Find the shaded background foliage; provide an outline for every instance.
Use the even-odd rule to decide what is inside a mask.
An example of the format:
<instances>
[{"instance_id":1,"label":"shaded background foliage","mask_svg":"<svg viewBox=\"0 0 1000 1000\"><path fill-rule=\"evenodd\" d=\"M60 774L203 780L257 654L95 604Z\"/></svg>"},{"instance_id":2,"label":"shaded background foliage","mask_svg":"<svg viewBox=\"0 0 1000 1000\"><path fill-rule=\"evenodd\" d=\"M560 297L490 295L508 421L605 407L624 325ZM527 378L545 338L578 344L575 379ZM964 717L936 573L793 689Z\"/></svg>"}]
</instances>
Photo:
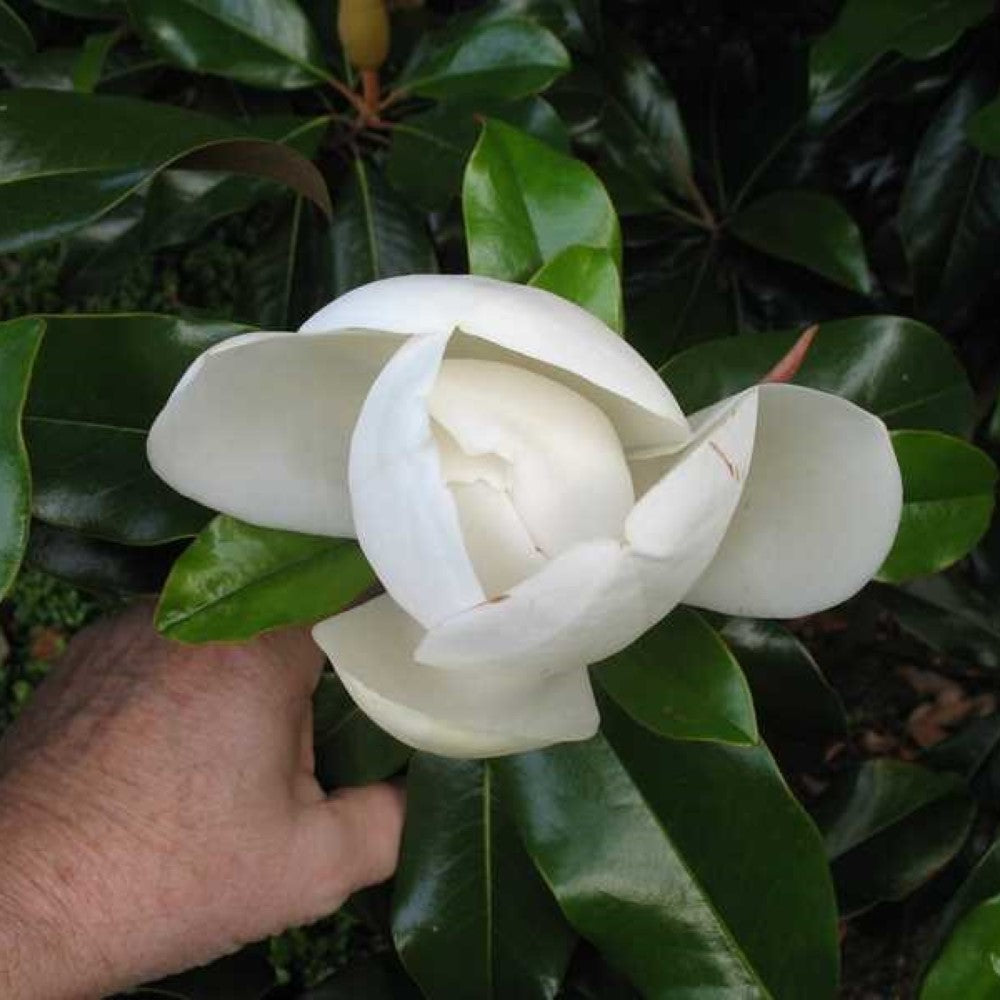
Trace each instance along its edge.
<instances>
[{"instance_id":1,"label":"shaded background foliage","mask_svg":"<svg viewBox=\"0 0 1000 1000\"><path fill-rule=\"evenodd\" d=\"M987 112L973 146L968 122L997 96L1000 23L987 2L927 0L947 25L918 60L886 50L823 96L808 99L809 48L835 25L842 3L756 4L603 0L603 40L587 38L587 1L509 4L556 29L573 55L573 68L544 92L566 129L533 106L477 106L576 154L599 172L622 218L626 323L630 338L690 401L722 388L699 386L695 374L712 358L723 382L761 373L783 348L753 335L870 314L898 314L928 323L948 339L972 382L974 398L937 348L891 350L895 328L855 323L847 332L875 348L869 369L850 368L838 387L868 375L872 409L883 403L877 352L929 379L933 397L915 426L967 433L996 457L1000 425L994 414L1000 369L995 323L1000 215L1000 128ZM995 671L1000 664L1000 529L993 526L972 554L944 575L875 585L846 607L791 626L673 616L613 670L602 669L606 742L588 754L569 748L500 764L447 767L421 754L410 767L418 805L390 920L386 892L354 900L349 913L168 985L181 997L259 997L281 980L274 997L418 996L393 957L392 940L426 996L485 996L474 955L453 982L440 972L442 947L424 933L426 897L455 890L436 875L456 858L481 867L473 841L452 842L427 817L437 811L460 823L481 808L482 788L496 788L503 875L541 915L545 946L515 936L500 996L631 997L636 990L589 945L580 944L538 886L523 840L577 931L600 943L648 996L672 994L625 944L608 940L609 915L559 885L566 866L587 861L547 854L541 802L600 766L605 786L646 796L678 845L693 835L671 811L670 786L643 772L658 751L628 716L651 692L628 666L686 653L707 666L720 701L747 677L757 714L726 716L736 745L760 732L822 832L843 922L843 997L917 995L924 961L941 954L922 988L925 998L971 995L983 987L984 942L997 942L1000 725ZM57 243L0 257L0 315L145 311L289 328L332 295L378 275L419 269L466 270L466 246L456 193L479 129L461 102L442 116L420 101L403 106L414 122L453 146L450 197L420 174L428 152L419 134L351 134L347 121L306 143L334 194L334 220L266 180L171 170L106 217ZM70 632L129 592L156 590L186 543L159 544L136 555L123 538L77 539L78 511L37 511L27 563L0 620L13 648L3 666L4 718L14 715ZM119 38L102 62L102 23L67 15L95 12L102 0L14 1L33 31L40 54L4 63L9 86L70 87L136 95L247 123L273 113L308 118L330 110L313 89L278 93L151 60L135 36ZM769 984L758 995L824 996L823 957L803 960L788 983L775 956L788 942L753 938L754 913L728 901L747 891L735 844L759 821L742 801L727 828L706 789L722 787L732 747L677 743L671 759L700 791L689 804L719 836L713 870L701 874ZM406 751L350 715L350 705L332 680L318 692L318 767L327 785L381 777L405 765ZM396 12L391 78L427 25L484 4L440 1ZM940 557L942 567L974 543L991 508L992 478L972 472L969 493L946 496L970 530ZM943 480L962 461L950 445L922 438L910 444ZM331 66L341 66L329 4L305 3ZM619 121L624 64L652 83ZM682 118L697 192L686 187L675 157ZM762 795L788 808L767 777L766 750L751 749ZM585 791L566 816L610 838L615 832L584 811ZM481 888L473 883L459 903L473 928L481 918ZM837 358L822 360L802 376L836 381ZM823 892L804 847L802 891ZM52 573L98 587L99 599L53 581ZM789 861L790 841L773 847L775 870ZM558 13L582 11L582 33ZM632 833L649 815L634 806ZM717 349L699 344L735 333ZM868 30L847 39L859 51ZM637 43L657 68L650 76Z\"/></svg>"}]
</instances>

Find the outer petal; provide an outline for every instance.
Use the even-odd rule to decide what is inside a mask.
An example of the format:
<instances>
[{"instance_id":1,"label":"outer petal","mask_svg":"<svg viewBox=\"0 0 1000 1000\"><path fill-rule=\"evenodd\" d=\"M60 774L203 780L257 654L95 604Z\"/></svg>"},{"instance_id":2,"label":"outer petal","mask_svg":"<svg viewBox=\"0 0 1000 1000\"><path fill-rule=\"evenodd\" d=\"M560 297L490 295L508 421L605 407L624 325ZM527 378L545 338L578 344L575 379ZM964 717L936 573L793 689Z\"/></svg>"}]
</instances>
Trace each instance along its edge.
<instances>
[{"instance_id":1,"label":"outer petal","mask_svg":"<svg viewBox=\"0 0 1000 1000\"><path fill-rule=\"evenodd\" d=\"M423 629L385 596L318 624L312 633L361 709L388 732L409 745L446 756L485 757L518 752L567 741L588 739L596 732L599 719L585 668L545 677L484 667L463 672L441 670L416 664L412 655Z\"/></svg>"},{"instance_id":2,"label":"outer petal","mask_svg":"<svg viewBox=\"0 0 1000 1000\"><path fill-rule=\"evenodd\" d=\"M736 508L750 462L756 422L756 394L747 393L694 418L701 428L696 440L680 455L676 456L658 484L645 495L626 520L626 542L604 539L578 545L546 564L538 573L512 588L502 600L482 604L431 629L415 651L420 663L459 670L489 663L512 670L555 672L580 664L597 662L628 645L677 605L712 560Z\"/></svg>"},{"instance_id":3,"label":"outer petal","mask_svg":"<svg viewBox=\"0 0 1000 1000\"><path fill-rule=\"evenodd\" d=\"M901 477L887 431L882 421L840 397L792 385L766 385L758 388L760 408L756 446L744 495L714 562L691 591L685 602L730 614L767 617L795 617L830 607L852 596L874 575L890 550L899 522L902 498Z\"/></svg>"},{"instance_id":4,"label":"outer petal","mask_svg":"<svg viewBox=\"0 0 1000 1000\"><path fill-rule=\"evenodd\" d=\"M455 500L445 483L427 404L448 340L448 334L411 338L389 361L375 381L360 411L351 444L348 479L357 537L374 570L394 600L427 627L485 600L485 595L466 550Z\"/></svg>"},{"instance_id":5,"label":"outer petal","mask_svg":"<svg viewBox=\"0 0 1000 1000\"><path fill-rule=\"evenodd\" d=\"M510 361L562 382L596 403L613 421L626 449L677 449L688 437L687 424L674 398L655 371L625 341L584 309L541 289L472 276L440 275L409 275L381 280L351 291L323 308L303 325L302 332L362 327L412 334L450 333L456 328L469 336L455 338L448 356Z\"/></svg>"},{"instance_id":6,"label":"outer petal","mask_svg":"<svg viewBox=\"0 0 1000 1000\"><path fill-rule=\"evenodd\" d=\"M347 485L349 440L364 399L381 369L403 341L398 335L367 331L350 331L307 338L291 333L251 333L226 340L199 357L182 378L150 431L147 448L151 466L158 475L179 492L217 510L263 526L335 536L353 536L354 530Z\"/></svg>"}]
</instances>

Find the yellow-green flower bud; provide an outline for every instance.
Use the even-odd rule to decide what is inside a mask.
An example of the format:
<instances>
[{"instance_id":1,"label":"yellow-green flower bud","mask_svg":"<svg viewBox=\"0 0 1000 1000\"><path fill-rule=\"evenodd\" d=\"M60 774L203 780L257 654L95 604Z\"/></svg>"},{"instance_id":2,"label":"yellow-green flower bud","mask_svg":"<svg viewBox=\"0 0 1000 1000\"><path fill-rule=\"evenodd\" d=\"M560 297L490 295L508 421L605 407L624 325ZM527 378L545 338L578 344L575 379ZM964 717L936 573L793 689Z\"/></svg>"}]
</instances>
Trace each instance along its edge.
<instances>
[{"instance_id":1,"label":"yellow-green flower bud","mask_svg":"<svg viewBox=\"0 0 1000 1000\"><path fill-rule=\"evenodd\" d=\"M354 68L362 71L379 69L387 57L390 43L390 25L385 0L339 0L338 33L347 58Z\"/></svg>"}]
</instances>

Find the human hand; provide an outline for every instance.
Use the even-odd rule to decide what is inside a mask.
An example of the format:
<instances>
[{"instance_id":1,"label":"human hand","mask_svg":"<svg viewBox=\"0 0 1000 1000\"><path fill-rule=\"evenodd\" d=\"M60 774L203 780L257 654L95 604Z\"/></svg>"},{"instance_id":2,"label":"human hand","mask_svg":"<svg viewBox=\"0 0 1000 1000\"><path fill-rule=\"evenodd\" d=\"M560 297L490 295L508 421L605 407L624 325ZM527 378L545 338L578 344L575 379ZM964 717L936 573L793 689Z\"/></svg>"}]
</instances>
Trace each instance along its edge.
<instances>
[{"instance_id":1,"label":"human hand","mask_svg":"<svg viewBox=\"0 0 1000 1000\"><path fill-rule=\"evenodd\" d=\"M279 632L242 645L182 646L155 634L149 605L141 604L80 634L0 745L0 994L30 1000L95 997L204 962L287 927L310 922L336 909L353 890L389 878L396 864L404 807L402 791L388 784L345 790L327 798L313 776L311 694L322 670L322 656L304 631Z\"/></svg>"}]
</instances>

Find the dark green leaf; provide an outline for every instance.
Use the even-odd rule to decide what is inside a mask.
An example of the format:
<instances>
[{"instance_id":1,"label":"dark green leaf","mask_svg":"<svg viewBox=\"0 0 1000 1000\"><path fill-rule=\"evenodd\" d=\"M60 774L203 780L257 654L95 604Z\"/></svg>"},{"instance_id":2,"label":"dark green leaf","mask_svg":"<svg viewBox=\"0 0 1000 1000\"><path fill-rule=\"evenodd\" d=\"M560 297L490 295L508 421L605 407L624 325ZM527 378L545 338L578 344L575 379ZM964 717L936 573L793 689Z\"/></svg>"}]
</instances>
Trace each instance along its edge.
<instances>
[{"instance_id":1,"label":"dark green leaf","mask_svg":"<svg viewBox=\"0 0 1000 1000\"><path fill-rule=\"evenodd\" d=\"M993 157L1000 157L1000 97L983 106L970 117L967 123L966 130L969 140L982 151Z\"/></svg>"},{"instance_id":2,"label":"dark green leaf","mask_svg":"<svg viewBox=\"0 0 1000 1000\"><path fill-rule=\"evenodd\" d=\"M997 474L996 466L986 454L965 441L930 431L896 431L891 438L903 477L904 503L899 531L893 548L879 572L878 578L887 582L897 582L938 572L967 555L986 532L992 515Z\"/></svg>"},{"instance_id":3,"label":"dark green leaf","mask_svg":"<svg viewBox=\"0 0 1000 1000\"><path fill-rule=\"evenodd\" d=\"M411 273L430 273L438 270L435 254L423 221L411 207L400 200L378 171L363 159L354 159L349 183L340 194L337 210L332 223L334 291L338 295L375 279Z\"/></svg>"},{"instance_id":4,"label":"dark green leaf","mask_svg":"<svg viewBox=\"0 0 1000 1000\"><path fill-rule=\"evenodd\" d=\"M189 642L244 640L274 628L317 621L341 611L376 584L374 575L355 541L314 536L249 525L227 516L218 516L209 524L176 563L164 589L156 614L157 629L171 638Z\"/></svg>"},{"instance_id":5,"label":"dark green leaf","mask_svg":"<svg viewBox=\"0 0 1000 1000\"><path fill-rule=\"evenodd\" d=\"M982 857L948 902L941 915L929 953L935 955L965 917L981 904L1000 895L1000 841L995 841Z\"/></svg>"},{"instance_id":6,"label":"dark green leaf","mask_svg":"<svg viewBox=\"0 0 1000 1000\"><path fill-rule=\"evenodd\" d=\"M501 122L491 120L486 123L466 170L463 187L463 206L472 273L510 280L526 280L568 246L579 244L608 250L618 262L622 246L617 217L606 191L591 170L581 162L553 151L550 147Z\"/></svg>"},{"instance_id":7,"label":"dark green leaf","mask_svg":"<svg viewBox=\"0 0 1000 1000\"><path fill-rule=\"evenodd\" d=\"M550 291L583 307L605 322L609 327L619 333L623 331L624 321L621 277L614 257L609 250L576 245L567 248L542 267L530 280L531 285Z\"/></svg>"},{"instance_id":8,"label":"dark green leaf","mask_svg":"<svg viewBox=\"0 0 1000 1000\"><path fill-rule=\"evenodd\" d=\"M354 963L318 985L296 996L294 1000L421 1000L421 995L402 970L393 956L383 955Z\"/></svg>"},{"instance_id":9,"label":"dark green leaf","mask_svg":"<svg viewBox=\"0 0 1000 1000\"><path fill-rule=\"evenodd\" d=\"M318 41L308 20L295 0L269 0L265 4L243 0L130 0L129 7L133 23L146 40L165 57L188 70L217 74L259 87L279 89L291 89L312 86L329 78Z\"/></svg>"},{"instance_id":10,"label":"dark green leaf","mask_svg":"<svg viewBox=\"0 0 1000 1000\"><path fill-rule=\"evenodd\" d=\"M125 0L34 0L41 6L70 16L87 19L115 19L125 14Z\"/></svg>"},{"instance_id":11,"label":"dark green leaf","mask_svg":"<svg viewBox=\"0 0 1000 1000\"><path fill-rule=\"evenodd\" d=\"M824 195L803 191L779 191L765 196L740 211L732 220L732 231L736 237L756 249L803 267L849 289L865 294L871 292L871 280L861 234L853 220L835 200Z\"/></svg>"},{"instance_id":12,"label":"dark green leaf","mask_svg":"<svg viewBox=\"0 0 1000 1000\"><path fill-rule=\"evenodd\" d=\"M496 783L494 762L449 760L422 753L415 756L408 773L407 822L394 896L393 937L404 964L430 1000L504 1000L511 997L550 1000L556 996L576 938L521 845Z\"/></svg>"},{"instance_id":13,"label":"dark green leaf","mask_svg":"<svg viewBox=\"0 0 1000 1000\"><path fill-rule=\"evenodd\" d=\"M902 899L934 875L961 848L973 819L974 807L962 781L955 776L891 759L868 760L853 774L846 776L820 803L816 813L831 861L842 913L851 914L863 911L881 901Z\"/></svg>"},{"instance_id":14,"label":"dark green leaf","mask_svg":"<svg viewBox=\"0 0 1000 1000\"><path fill-rule=\"evenodd\" d=\"M470 26L451 26L438 36L429 36L418 49L398 83L408 91L428 97L451 98L483 97L511 100L543 91L556 77L570 69L570 58L564 47L552 33L527 19L511 17L507 18L486 18Z\"/></svg>"},{"instance_id":15,"label":"dark green leaf","mask_svg":"<svg viewBox=\"0 0 1000 1000\"><path fill-rule=\"evenodd\" d=\"M767 749L666 741L631 723L613 704L601 699L605 737L497 761L495 765L530 851L569 919L647 998L695 995L817 1000L834 997L837 974L836 918L833 895L818 835L787 789Z\"/></svg>"},{"instance_id":16,"label":"dark green leaf","mask_svg":"<svg viewBox=\"0 0 1000 1000\"><path fill-rule=\"evenodd\" d=\"M88 537L75 532L35 521L32 525L25 557L25 562L76 587L89 591L108 594L149 595L159 593L173 564L184 548L183 542L151 547L127 546Z\"/></svg>"},{"instance_id":17,"label":"dark green leaf","mask_svg":"<svg viewBox=\"0 0 1000 1000\"><path fill-rule=\"evenodd\" d=\"M105 63L112 49L124 37L121 29L89 35L85 40L73 70L73 84L76 91L83 93L92 93L101 78Z\"/></svg>"},{"instance_id":18,"label":"dark green leaf","mask_svg":"<svg viewBox=\"0 0 1000 1000\"><path fill-rule=\"evenodd\" d=\"M314 695L314 741L317 778L325 789L365 784L389 778L403 767L414 751L398 742L374 723L359 709L335 674L324 673Z\"/></svg>"},{"instance_id":19,"label":"dark green leaf","mask_svg":"<svg viewBox=\"0 0 1000 1000\"><path fill-rule=\"evenodd\" d=\"M47 91L5 91L0 116L0 251L10 251L59 238L100 217L170 165L234 171L279 180L328 209L329 203L324 181L312 164L289 147L248 137L240 127L180 108L122 98Z\"/></svg>"},{"instance_id":20,"label":"dark green leaf","mask_svg":"<svg viewBox=\"0 0 1000 1000\"><path fill-rule=\"evenodd\" d=\"M60 280L64 291L72 295L91 293L100 294L134 267L144 252L142 236L147 192L143 189L125 200L95 222L75 232L64 242Z\"/></svg>"},{"instance_id":21,"label":"dark green leaf","mask_svg":"<svg viewBox=\"0 0 1000 1000\"><path fill-rule=\"evenodd\" d=\"M904 587L877 586L873 589L878 602L895 617L903 629L939 652L962 659L969 659L982 666L992 669L1000 667L1000 616L994 603L960 580L947 576L936 576L911 582Z\"/></svg>"},{"instance_id":22,"label":"dark green leaf","mask_svg":"<svg viewBox=\"0 0 1000 1000\"><path fill-rule=\"evenodd\" d=\"M593 52L603 43L604 33L599 0L500 0L500 7L505 11L529 16L551 30L572 48L580 49L589 53Z\"/></svg>"},{"instance_id":23,"label":"dark green leaf","mask_svg":"<svg viewBox=\"0 0 1000 1000\"><path fill-rule=\"evenodd\" d=\"M595 668L596 676L604 689L633 719L657 734L678 740L703 740L745 745L756 743L759 737L749 689L738 664L721 638L696 611L678 608L624 651L604 661Z\"/></svg>"},{"instance_id":24,"label":"dark green leaf","mask_svg":"<svg viewBox=\"0 0 1000 1000\"><path fill-rule=\"evenodd\" d=\"M845 89L866 72L884 55L894 51L912 60L930 59L951 47L965 30L986 18L994 7L991 0L847 0L832 28L814 44L811 55L811 88L816 94Z\"/></svg>"},{"instance_id":25,"label":"dark green leaf","mask_svg":"<svg viewBox=\"0 0 1000 1000\"><path fill-rule=\"evenodd\" d=\"M995 896L977 906L964 917L950 937L942 952L930 969L920 993L920 1000L954 1000L958 998L981 998L985 1000L996 995L1000 970L1000 958L996 950L1000 934L1000 896Z\"/></svg>"},{"instance_id":26,"label":"dark green leaf","mask_svg":"<svg viewBox=\"0 0 1000 1000\"><path fill-rule=\"evenodd\" d=\"M22 417L33 368L45 328L44 322L33 319L21 319L0 324L0 599L4 596L15 578L28 540L31 502L31 479L22 431Z\"/></svg>"},{"instance_id":27,"label":"dark green leaf","mask_svg":"<svg viewBox=\"0 0 1000 1000\"><path fill-rule=\"evenodd\" d=\"M845 735L847 724L843 705L835 690L830 686L807 649L784 627L774 622L733 618L726 623L719 632L735 655L749 683L755 707L767 729L786 736L812 740L819 738L834 739Z\"/></svg>"},{"instance_id":28,"label":"dark green leaf","mask_svg":"<svg viewBox=\"0 0 1000 1000\"><path fill-rule=\"evenodd\" d=\"M990 59L989 65L977 67L960 83L939 110L922 139L912 163L901 201L898 224L913 272L914 293L920 309L935 322L951 328L961 324L995 280L992 251L1000 237L1000 164L969 143L966 133L970 120L996 93L997 75Z\"/></svg>"},{"instance_id":29,"label":"dark green leaf","mask_svg":"<svg viewBox=\"0 0 1000 1000\"><path fill-rule=\"evenodd\" d=\"M35 43L30 31L18 14L4 2L0 0L0 65L29 56L35 51Z\"/></svg>"},{"instance_id":30,"label":"dark green leaf","mask_svg":"<svg viewBox=\"0 0 1000 1000\"><path fill-rule=\"evenodd\" d=\"M795 379L795 383L831 392L851 400L882 418L892 428L928 428L961 435L969 434L973 421L973 394L966 375L947 344L933 329L912 320L888 316L873 316L824 323ZM678 398L685 412L694 411L754 384L786 353L798 336L797 332L743 335L697 345L669 360L661 369L662 376Z\"/></svg>"},{"instance_id":31,"label":"dark green leaf","mask_svg":"<svg viewBox=\"0 0 1000 1000\"><path fill-rule=\"evenodd\" d=\"M47 318L47 331L37 362L25 413L25 429L34 480L33 512L41 520L113 541L146 546L197 533L211 516L205 509L177 495L156 477L146 460L145 439L149 427L187 366L208 346L245 329L230 323L193 322L165 316L131 314L112 316L64 316Z\"/></svg>"},{"instance_id":32,"label":"dark green leaf","mask_svg":"<svg viewBox=\"0 0 1000 1000\"><path fill-rule=\"evenodd\" d=\"M501 119L547 143L560 152L569 153L569 137L565 126L547 102L537 97L513 103L484 102L456 104L445 103L396 124L387 164L387 178L404 197L426 211L443 210L460 191L464 167L479 135L479 121L485 117ZM433 161L434 170L426 168Z\"/></svg>"},{"instance_id":33,"label":"dark green leaf","mask_svg":"<svg viewBox=\"0 0 1000 1000\"><path fill-rule=\"evenodd\" d=\"M145 249L153 250L194 240L211 224L230 215L244 211L265 198L280 193L281 189L270 179L228 175L224 173L171 169L163 172L153 181L147 201L142 236ZM247 126L259 138L286 144L309 158L314 155L330 121L324 117L310 119L287 116L268 116L254 121Z\"/></svg>"}]
</instances>

